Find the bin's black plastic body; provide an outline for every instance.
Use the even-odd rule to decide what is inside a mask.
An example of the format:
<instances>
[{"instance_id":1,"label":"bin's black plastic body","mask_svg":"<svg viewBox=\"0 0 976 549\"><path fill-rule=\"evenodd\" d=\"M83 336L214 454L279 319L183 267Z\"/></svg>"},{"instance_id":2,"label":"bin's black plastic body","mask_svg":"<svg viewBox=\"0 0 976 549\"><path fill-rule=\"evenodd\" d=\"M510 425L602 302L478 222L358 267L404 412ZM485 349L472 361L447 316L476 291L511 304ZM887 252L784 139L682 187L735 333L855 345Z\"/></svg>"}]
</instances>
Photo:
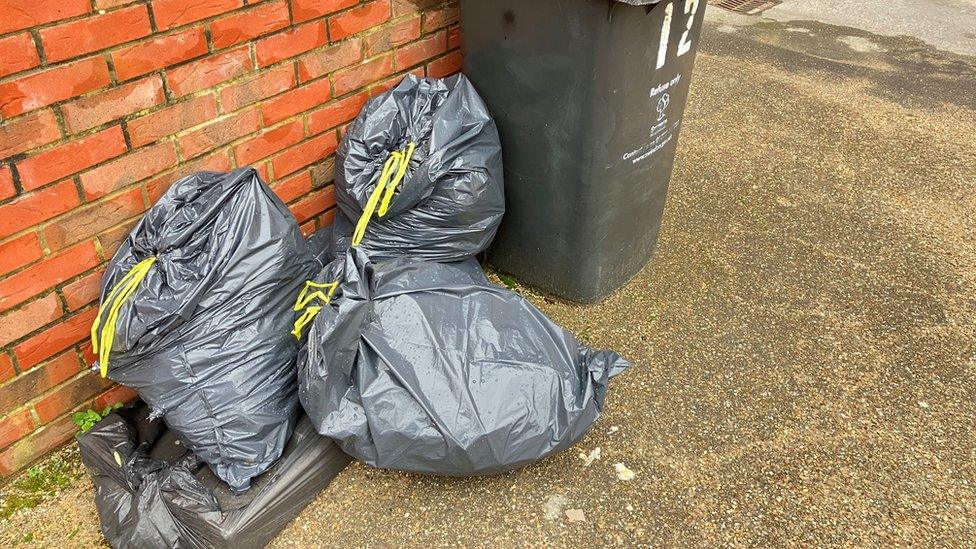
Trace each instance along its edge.
<instances>
[{"instance_id":1,"label":"bin's black plastic body","mask_svg":"<svg viewBox=\"0 0 976 549\"><path fill-rule=\"evenodd\" d=\"M596 0L461 0L465 72L486 102L497 123L503 147L507 212L489 255L489 263L524 282L576 301L591 302L601 299L627 282L650 258L657 239L705 9L705 0L643 0L646 6Z\"/></svg>"}]
</instances>

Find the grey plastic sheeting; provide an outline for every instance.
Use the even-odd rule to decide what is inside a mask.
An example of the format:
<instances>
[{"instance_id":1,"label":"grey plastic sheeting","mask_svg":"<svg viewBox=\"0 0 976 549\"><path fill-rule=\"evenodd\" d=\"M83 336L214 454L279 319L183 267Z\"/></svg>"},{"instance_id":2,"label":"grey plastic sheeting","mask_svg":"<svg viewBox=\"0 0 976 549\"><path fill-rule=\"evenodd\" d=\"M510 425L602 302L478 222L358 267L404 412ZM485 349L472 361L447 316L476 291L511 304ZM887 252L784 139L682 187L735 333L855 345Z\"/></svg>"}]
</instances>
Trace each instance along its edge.
<instances>
[{"instance_id":1,"label":"grey plastic sheeting","mask_svg":"<svg viewBox=\"0 0 976 549\"><path fill-rule=\"evenodd\" d=\"M262 473L279 457L292 432L298 406L296 359L299 345L290 333L295 317L292 306L306 279L319 269L290 211L252 169L240 169L228 174L199 173L176 182L137 225L112 259L103 281L102 300L137 262L154 255L158 260L120 311L108 374L111 379L134 389L217 475L236 490L247 490L251 478Z\"/></svg>"},{"instance_id":2,"label":"grey plastic sheeting","mask_svg":"<svg viewBox=\"0 0 976 549\"><path fill-rule=\"evenodd\" d=\"M351 237L391 153L407 149L409 142L417 145L406 177L400 185L385 217L373 216L360 247L376 260L407 256L439 261L464 260L484 251L493 239L504 212L504 197L501 147L495 124L482 100L463 74L440 80L407 75L395 88L370 100L350 126L337 152L335 191L338 210L334 227L333 255L340 256L350 247Z\"/></svg>"},{"instance_id":3,"label":"grey plastic sheeting","mask_svg":"<svg viewBox=\"0 0 976 549\"><path fill-rule=\"evenodd\" d=\"M149 421L144 405L116 411L79 438L80 454L93 479L96 503L103 533L110 545L117 548L264 548L351 460L333 442L317 434L307 417L301 418L280 460L268 471L254 480L254 487L244 495L237 495L218 479L178 442L178 438L158 421Z\"/></svg>"},{"instance_id":4,"label":"grey plastic sheeting","mask_svg":"<svg viewBox=\"0 0 976 549\"><path fill-rule=\"evenodd\" d=\"M475 259L459 263L435 263L405 258L372 264L363 252L354 250L322 272L318 281L343 280L338 295L314 320L299 362L301 403L320 433L334 438L347 453L375 467L457 476L497 473L534 462L575 443L597 419L602 409L609 379L628 367L628 363L612 351L595 351L579 343L571 333L554 324L523 297L489 283Z\"/></svg>"}]
</instances>

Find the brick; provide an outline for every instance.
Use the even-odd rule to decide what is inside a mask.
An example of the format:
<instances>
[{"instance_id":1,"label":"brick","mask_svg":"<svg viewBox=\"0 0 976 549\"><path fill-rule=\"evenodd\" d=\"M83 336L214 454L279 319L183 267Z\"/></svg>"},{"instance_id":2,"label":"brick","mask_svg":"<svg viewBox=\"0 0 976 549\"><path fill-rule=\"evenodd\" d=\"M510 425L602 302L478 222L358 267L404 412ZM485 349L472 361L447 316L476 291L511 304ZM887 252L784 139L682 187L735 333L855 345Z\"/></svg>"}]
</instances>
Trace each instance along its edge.
<instances>
[{"instance_id":1,"label":"brick","mask_svg":"<svg viewBox=\"0 0 976 549\"><path fill-rule=\"evenodd\" d=\"M423 16L423 32L428 33L458 23L459 19L459 8L456 3L439 9L425 12Z\"/></svg>"},{"instance_id":2,"label":"brick","mask_svg":"<svg viewBox=\"0 0 976 549\"><path fill-rule=\"evenodd\" d=\"M94 402L96 409L100 411L107 407L113 406L118 403L127 404L133 402L138 396L137 392L120 384L115 386L99 395Z\"/></svg>"},{"instance_id":3,"label":"brick","mask_svg":"<svg viewBox=\"0 0 976 549\"><path fill-rule=\"evenodd\" d=\"M97 308L92 308L60 322L28 339L14 347L14 353L22 370L30 368L57 353L67 349L89 337L91 326L97 314Z\"/></svg>"},{"instance_id":4,"label":"brick","mask_svg":"<svg viewBox=\"0 0 976 549\"><path fill-rule=\"evenodd\" d=\"M325 22L320 20L302 25L290 30L273 35L255 42L255 49L258 66L262 68L321 46L325 45L328 41Z\"/></svg>"},{"instance_id":5,"label":"brick","mask_svg":"<svg viewBox=\"0 0 976 549\"><path fill-rule=\"evenodd\" d=\"M309 133L313 135L338 126L355 118L365 104L368 98L367 94L361 93L331 103L322 108L311 112L308 116L308 125Z\"/></svg>"},{"instance_id":6,"label":"brick","mask_svg":"<svg viewBox=\"0 0 976 549\"><path fill-rule=\"evenodd\" d=\"M399 48L395 53L396 65L399 70L403 70L417 65L427 60L435 57L447 51L447 36L446 32L439 32L421 40Z\"/></svg>"},{"instance_id":7,"label":"brick","mask_svg":"<svg viewBox=\"0 0 976 549\"><path fill-rule=\"evenodd\" d=\"M124 153L127 149L122 131L120 126L113 126L89 136L71 141L46 151L31 156L17 164L17 169L21 176L21 183L25 190L32 190L61 179Z\"/></svg>"},{"instance_id":8,"label":"brick","mask_svg":"<svg viewBox=\"0 0 976 549\"><path fill-rule=\"evenodd\" d=\"M40 62L31 34L25 32L0 39L0 78L5 76L38 66Z\"/></svg>"},{"instance_id":9,"label":"brick","mask_svg":"<svg viewBox=\"0 0 976 549\"><path fill-rule=\"evenodd\" d=\"M302 140L304 136L304 131L301 119L294 121L279 127L266 131L262 134L236 146L234 150L235 157L239 166L244 166L252 164Z\"/></svg>"},{"instance_id":10,"label":"brick","mask_svg":"<svg viewBox=\"0 0 976 549\"><path fill-rule=\"evenodd\" d=\"M38 237L36 232L30 232L1 244L0 245L0 275L3 275L27 265L41 258L43 254Z\"/></svg>"},{"instance_id":11,"label":"brick","mask_svg":"<svg viewBox=\"0 0 976 549\"><path fill-rule=\"evenodd\" d=\"M90 368L97 361L98 357L93 352L92 344L91 344L90 338L77 347L80 352L83 366L87 366Z\"/></svg>"},{"instance_id":12,"label":"brick","mask_svg":"<svg viewBox=\"0 0 976 549\"><path fill-rule=\"evenodd\" d=\"M95 0L95 8L103 10L130 4L140 0Z\"/></svg>"},{"instance_id":13,"label":"brick","mask_svg":"<svg viewBox=\"0 0 976 549\"><path fill-rule=\"evenodd\" d=\"M179 141L184 157L193 158L213 149L257 131L260 125L259 114L257 108L253 108L226 116L180 137Z\"/></svg>"},{"instance_id":14,"label":"brick","mask_svg":"<svg viewBox=\"0 0 976 549\"><path fill-rule=\"evenodd\" d=\"M434 78L443 78L461 71L463 66L463 58L460 51L455 51L447 55L427 64L427 76Z\"/></svg>"},{"instance_id":15,"label":"brick","mask_svg":"<svg viewBox=\"0 0 976 549\"><path fill-rule=\"evenodd\" d=\"M315 193L293 204L289 207L298 222L302 223L318 214L335 205L334 187L330 186L321 191Z\"/></svg>"},{"instance_id":16,"label":"brick","mask_svg":"<svg viewBox=\"0 0 976 549\"><path fill-rule=\"evenodd\" d=\"M289 203L307 194L312 191L312 179L309 171L305 170L289 177L288 177L272 187L274 191L284 203Z\"/></svg>"},{"instance_id":17,"label":"brick","mask_svg":"<svg viewBox=\"0 0 976 549\"><path fill-rule=\"evenodd\" d=\"M50 293L45 297L38 299L0 316L0 345L6 345L62 317L62 310L56 293Z\"/></svg>"},{"instance_id":18,"label":"brick","mask_svg":"<svg viewBox=\"0 0 976 549\"><path fill-rule=\"evenodd\" d=\"M121 245L124 240L129 236L133 227L137 221L134 221L128 224L123 224L118 227L109 230L99 235L98 240L106 257L112 257Z\"/></svg>"},{"instance_id":19,"label":"brick","mask_svg":"<svg viewBox=\"0 0 976 549\"><path fill-rule=\"evenodd\" d=\"M28 409L25 408L10 414L0 422L0 449L6 448L31 433L34 429L34 423Z\"/></svg>"},{"instance_id":20,"label":"brick","mask_svg":"<svg viewBox=\"0 0 976 549\"><path fill-rule=\"evenodd\" d=\"M112 60L119 80L126 80L185 61L207 54L208 48L203 27L197 27L184 30L174 34L154 38L112 53Z\"/></svg>"},{"instance_id":21,"label":"brick","mask_svg":"<svg viewBox=\"0 0 976 549\"><path fill-rule=\"evenodd\" d=\"M226 150L207 155L189 162L180 163L175 170L151 181L146 184L149 200L151 204L159 200L172 183L186 176L200 171L223 172L230 171L232 165Z\"/></svg>"},{"instance_id":22,"label":"brick","mask_svg":"<svg viewBox=\"0 0 976 549\"><path fill-rule=\"evenodd\" d=\"M152 0L151 5L157 26L161 29L168 29L183 25L231 11L243 5L242 0Z\"/></svg>"},{"instance_id":23,"label":"brick","mask_svg":"<svg viewBox=\"0 0 976 549\"><path fill-rule=\"evenodd\" d=\"M104 274L104 270L98 270L64 286L62 290L69 311L73 311L99 300L101 292L101 282Z\"/></svg>"},{"instance_id":24,"label":"brick","mask_svg":"<svg viewBox=\"0 0 976 549\"><path fill-rule=\"evenodd\" d=\"M66 23L39 31L42 46L48 62L56 62L75 57L147 36L152 33L147 9L145 5L136 5L130 7Z\"/></svg>"},{"instance_id":25,"label":"brick","mask_svg":"<svg viewBox=\"0 0 976 549\"><path fill-rule=\"evenodd\" d=\"M44 427L0 453L0 476L8 477L25 468L46 454L59 447L73 438L77 428L70 416L65 416Z\"/></svg>"},{"instance_id":26,"label":"brick","mask_svg":"<svg viewBox=\"0 0 976 549\"><path fill-rule=\"evenodd\" d=\"M105 123L166 102L161 77L152 76L145 79L118 86L107 91L66 103L61 108L68 130L73 133L78 133Z\"/></svg>"},{"instance_id":27,"label":"brick","mask_svg":"<svg viewBox=\"0 0 976 549\"><path fill-rule=\"evenodd\" d=\"M329 18L329 25L330 39L335 42L382 24L389 20L391 16L391 8L389 0L377 0Z\"/></svg>"},{"instance_id":28,"label":"brick","mask_svg":"<svg viewBox=\"0 0 976 549\"><path fill-rule=\"evenodd\" d=\"M334 171L335 157L331 156L311 167L310 172L312 178L313 188L319 188L331 184L334 180Z\"/></svg>"},{"instance_id":29,"label":"brick","mask_svg":"<svg viewBox=\"0 0 976 549\"><path fill-rule=\"evenodd\" d=\"M80 202L77 191L72 181L65 181L35 192L26 194L6 204L0 205L0 239L56 216L77 206Z\"/></svg>"},{"instance_id":30,"label":"brick","mask_svg":"<svg viewBox=\"0 0 976 549\"><path fill-rule=\"evenodd\" d=\"M370 86L368 93L368 97L375 97L395 87L401 83L407 74L411 74L419 78L423 78L425 75L425 69L422 65L405 73L397 74L390 78Z\"/></svg>"},{"instance_id":31,"label":"brick","mask_svg":"<svg viewBox=\"0 0 976 549\"><path fill-rule=\"evenodd\" d=\"M44 365L28 370L4 385L0 386L0 410L13 410L28 402L36 396L45 392L76 375L82 368L77 356L74 351L68 351L49 361Z\"/></svg>"},{"instance_id":32,"label":"brick","mask_svg":"<svg viewBox=\"0 0 976 549\"><path fill-rule=\"evenodd\" d=\"M247 46L215 55L167 71L167 82L172 93L178 97L212 86L239 76L251 70L252 66Z\"/></svg>"},{"instance_id":33,"label":"brick","mask_svg":"<svg viewBox=\"0 0 976 549\"><path fill-rule=\"evenodd\" d=\"M140 188L134 188L110 199L101 201L76 209L57 221L48 225L44 230L45 239L51 250L59 250L77 242L96 236L97 234L145 211L146 207Z\"/></svg>"},{"instance_id":34,"label":"brick","mask_svg":"<svg viewBox=\"0 0 976 549\"><path fill-rule=\"evenodd\" d=\"M61 135L54 113L50 110L42 110L11 120L6 120L0 124L0 158L5 158L43 145L59 139Z\"/></svg>"},{"instance_id":35,"label":"brick","mask_svg":"<svg viewBox=\"0 0 976 549\"><path fill-rule=\"evenodd\" d=\"M264 71L252 77L234 83L222 89L220 93L221 107L224 112L232 112L259 101L290 89L295 85L295 74L292 65L285 65Z\"/></svg>"},{"instance_id":36,"label":"brick","mask_svg":"<svg viewBox=\"0 0 976 549\"><path fill-rule=\"evenodd\" d=\"M88 373L70 381L44 397L35 404L34 408L41 423L46 424L60 416L72 412L81 407L85 407L91 399L112 385L112 382L92 373Z\"/></svg>"},{"instance_id":37,"label":"brick","mask_svg":"<svg viewBox=\"0 0 976 549\"><path fill-rule=\"evenodd\" d=\"M357 39L351 39L325 49L308 54L298 59L299 76L302 82L306 82L358 62L362 59L362 41Z\"/></svg>"},{"instance_id":38,"label":"brick","mask_svg":"<svg viewBox=\"0 0 976 549\"><path fill-rule=\"evenodd\" d=\"M462 43L462 39L459 25L456 25L448 29L448 49L456 49L461 47Z\"/></svg>"},{"instance_id":39,"label":"brick","mask_svg":"<svg viewBox=\"0 0 976 549\"><path fill-rule=\"evenodd\" d=\"M0 113L5 117L11 117L107 86L110 80L106 61L100 57L91 57L31 74L0 84Z\"/></svg>"},{"instance_id":40,"label":"brick","mask_svg":"<svg viewBox=\"0 0 976 549\"><path fill-rule=\"evenodd\" d=\"M129 121L127 125L132 146L137 148L165 137L203 123L216 117L217 111L215 96L208 94L194 97L133 120Z\"/></svg>"},{"instance_id":41,"label":"brick","mask_svg":"<svg viewBox=\"0 0 976 549\"><path fill-rule=\"evenodd\" d=\"M125 156L119 158L80 175L80 179L83 190L87 200L91 200L127 186L162 172L179 163L173 142L166 141L153 145L137 149Z\"/></svg>"},{"instance_id":42,"label":"brick","mask_svg":"<svg viewBox=\"0 0 976 549\"><path fill-rule=\"evenodd\" d=\"M366 56L371 57L396 47L408 43L419 38L421 33L421 21L420 17L414 17L410 19L376 31L369 34L364 37L364 41L366 46Z\"/></svg>"},{"instance_id":43,"label":"brick","mask_svg":"<svg viewBox=\"0 0 976 549\"><path fill-rule=\"evenodd\" d=\"M0 384L1 384L14 377L17 373L14 369L11 358L4 352L0 351Z\"/></svg>"},{"instance_id":44,"label":"brick","mask_svg":"<svg viewBox=\"0 0 976 549\"><path fill-rule=\"evenodd\" d=\"M292 90L267 101L262 106L265 124L271 125L288 118L296 114L310 109L329 100L331 96L331 88L328 80L320 80Z\"/></svg>"},{"instance_id":45,"label":"brick","mask_svg":"<svg viewBox=\"0 0 976 549\"><path fill-rule=\"evenodd\" d=\"M0 168L0 200L4 200L12 197L17 194L17 190L14 184L12 174L10 169L8 166L2 165Z\"/></svg>"},{"instance_id":46,"label":"brick","mask_svg":"<svg viewBox=\"0 0 976 549\"><path fill-rule=\"evenodd\" d=\"M272 160L272 165L276 179L280 179L334 153L337 147L337 140L335 132L330 132L311 139L292 147L279 155Z\"/></svg>"},{"instance_id":47,"label":"brick","mask_svg":"<svg viewBox=\"0 0 976 549\"><path fill-rule=\"evenodd\" d=\"M289 25L289 15L287 2L283 0L275 2L260 4L255 8L213 21L211 25L211 35L214 48L223 48L242 43L257 37L283 28Z\"/></svg>"},{"instance_id":48,"label":"brick","mask_svg":"<svg viewBox=\"0 0 976 549\"><path fill-rule=\"evenodd\" d=\"M434 6L441 3L444 0L391 0L394 17L417 14Z\"/></svg>"},{"instance_id":49,"label":"brick","mask_svg":"<svg viewBox=\"0 0 976 549\"><path fill-rule=\"evenodd\" d=\"M324 228L330 226L334 223L336 211L336 208L330 208L330 209L318 215L316 219L316 222L319 228Z\"/></svg>"},{"instance_id":50,"label":"brick","mask_svg":"<svg viewBox=\"0 0 976 549\"><path fill-rule=\"evenodd\" d=\"M260 179L265 182L269 182L272 181L269 171L268 162L261 162L251 166L257 173Z\"/></svg>"},{"instance_id":51,"label":"brick","mask_svg":"<svg viewBox=\"0 0 976 549\"><path fill-rule=\"evenodd\" d=\"M360 0L292 0L292 10L295 22L300 22L320 17L357 5Z\"/></svg>"},{"instance_id":52,"label":"brick","mask_svg":"<svg viewBox=\"0 0 976 549\"><path fill-rule=\"evenodd\" d=\"M379 81L393 73L393 59L390 53L369 62L337 72L332 76L336 96L344 95L374 82Z\"/></svg>"},{"instance_id":53,"label":"brick","mask_svg":"<svg viewBox=\"0 0 976 549\"><path fill-rule=\"evenodd\" d=\"M92 242L84 242L46 259L0 281L0 311L5 311L61 283L93 268L101 262Z\"/></svg>"},{"instance_id":54,"label":"brick","mask_svg":"<svg viewBox=\"0 0 976 549\"><path fill-rule=\"evenodd\" d=\"M0 0L0 34L5 34L17 30L24 29L63 19L85 14L90 11L90 0L33 0L29 3L22 0Z\"/></svg>"}]
</instances>

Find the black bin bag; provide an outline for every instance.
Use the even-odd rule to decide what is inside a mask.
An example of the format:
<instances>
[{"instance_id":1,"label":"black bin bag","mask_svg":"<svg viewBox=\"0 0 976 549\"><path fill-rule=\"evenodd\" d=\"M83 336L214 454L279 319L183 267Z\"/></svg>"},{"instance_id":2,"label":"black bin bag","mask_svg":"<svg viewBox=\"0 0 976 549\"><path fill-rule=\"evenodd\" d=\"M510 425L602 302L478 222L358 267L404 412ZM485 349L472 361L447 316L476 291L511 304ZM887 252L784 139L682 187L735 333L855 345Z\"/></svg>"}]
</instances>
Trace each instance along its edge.
<instances>
[{"instance_id":1,"label":"black bin bag","mask_svg":"<svg viewBox=\"0 0 976 549\"><path fill-rule=\"evenodd\" d=\"M599 417L609 379L628 367L628 363L612 351L597 351L580 344L571 333L559 327L518 294L490 284L475 259L457 263L440 263L404 258L373 263L362 251L353 250L319 274L320 281L342 280L332 299L311 321L299 362L300 400L319 432L336 440L344 451L373 466L424 473L459 476L497 473L528 464L573 445Z\"/></svg>"},{"instance_id":2,"label":"black bin bag","mask_svg":"<svg viewBox=\"0 0 976 549\"><path fill-rule=\"evenodd\" d=\"M452 261L470 258L485 250L492 241L505 210L501 147L494 121L472 85L462 74L443 79L419 78L409 74L394 88L368 101L347 131L337 152L335 191L338 209L333 231L332 255L340 256L354 243L377 261L406 255L436 261Z\"/></svg>"},{"instance_id":3,"label":"black bin bag","mask_svg":"<svg viewBox=\"0 0 976 549\"><path fill-rule=\"evenodd\" d=\"M307 417L301 417L279 460L266 472L254 478L251 490L239 495L218 478L180 442L179 437L160 420L150 420L148 407L138 404L115 411L78 439L81 457L95 484L95 499L103 534L111 546L118 548L228 548L239 549L264 547L351 461L333 442L317 434Z\"/></svg>"},{"instance_id":4,"label":"black bin bag","mask_svg":"<svg viewBox=\"0 0 976 549\"><path fill-rule=\"evenodd\" d=\"M280 455L291 434L297 414L297 341L291 335L294 299L305 280L319 269L289 210L251 168L227 173L198 173L176 182L139 222L111 260L103 280L101 308L92 336L102 375L136 390L157 416L161 416L195 454L236 491L247 490L251 478L264 472Z\"/></svg>"}]
</instances>

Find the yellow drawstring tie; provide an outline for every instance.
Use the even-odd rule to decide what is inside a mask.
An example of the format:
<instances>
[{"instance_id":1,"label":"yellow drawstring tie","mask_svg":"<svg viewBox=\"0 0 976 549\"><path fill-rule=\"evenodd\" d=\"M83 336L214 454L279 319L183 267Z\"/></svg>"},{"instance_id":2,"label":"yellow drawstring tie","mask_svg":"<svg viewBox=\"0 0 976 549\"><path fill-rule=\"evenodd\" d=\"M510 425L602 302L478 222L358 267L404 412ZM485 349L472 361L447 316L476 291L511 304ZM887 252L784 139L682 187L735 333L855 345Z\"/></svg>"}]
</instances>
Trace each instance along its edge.
<instances>
[{"instance_id":1,"label":"yellow drawstring tie","mask_svg":"<svg viewBox=\"0 0 976 549\"><path fill-rule=\"evenodd\" d=\"M119 312L123 304L130 298L156 261L156 257L153 256L139 262L115 285L101 305L91 329L91 337L93 353L99 357L101 377L105 378L108 372L109 358L114 340ZM98 330L105 310L109 311L99 338Z\"/></svg>"},{"instance_id":2,"label":"yellow drawstring tie","mask_svg":"<svg viewBox=\"0 0 976 549\"><path fill-rule=\"evenodd\" d=\"M365 235L367 227L379 203L378 217L383 217L387 213L396 189L405 176L417 144L411 142L405 151L399 151L391 153L384 166L379 182L369 198L357 225L351 243L352 247L358 247Z\"/></svg>"},{"instance_id":3,"label":"yellow drawstring tie","mask_svg":"<svg viewBox=\"0 0 976 549\"><path fill-rule=\"evenodd\" d=\"M358 247L365 235L367 227L375 211L379 217L384 217L387 213L397 188L404 178L417 145L411 141L406 150L391 153L384 165L379 182L369 198L355 230L352 241L352 247ZM304 311L294 324L294 330L290 333L300 340L305 327L311 323L324 306L328 305L339 285L339 280L331 283L319 283L307 281L294 306L294 312ZM323 305L309 305L316 299L320 300Z\"/></svg>"},{"instance_id":4,"label":"yellow drawstring tie","mask_svg":"<svg viewBox=\"0 0 976 549\"><path fill-rule=\"evenodd\" d=\"M304 308L305 310L301 317L294 323L294 330L290 333L300 340L304 329L308 324L312 322L318 313L323 309L322 305L309 306L311 302L316 299L321 300L327 306L330 302L332 297L339 285L338 281L331 283L317 283L313 281L307 281L305 286L297 299L293 310L296 312L300 311ZM310 289L315 291L310 293Z\"/></svg>"}]
</instances>

